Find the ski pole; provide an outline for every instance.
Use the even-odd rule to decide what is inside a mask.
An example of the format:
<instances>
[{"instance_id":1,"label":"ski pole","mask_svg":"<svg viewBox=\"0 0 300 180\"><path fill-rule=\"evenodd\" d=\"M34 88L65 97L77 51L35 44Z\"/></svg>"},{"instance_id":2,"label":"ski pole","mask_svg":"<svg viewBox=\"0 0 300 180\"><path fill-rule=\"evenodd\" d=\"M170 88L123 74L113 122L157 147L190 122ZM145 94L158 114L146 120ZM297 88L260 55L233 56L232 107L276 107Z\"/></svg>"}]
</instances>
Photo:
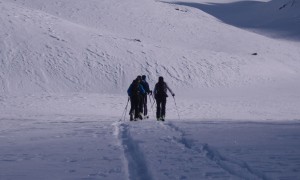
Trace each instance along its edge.
<instances>
[{"instance_id":1,"label":"ski pole","mask_svg":"<svg viewBox=\"0 0 300 180\"><path fill-rule=\"evenodd\" d=\"M173 97L176 109L178 114L179 120L181 120L178 109L175 99L174 95Z\"/></svg>"},{"instance_id":2,"label":"ski pole","mask_svg":"<svg viewBox=\"0 0 300 180\"><path fill-rule=\"evenodd\" d=\"M123 119L123 117L126 109L127 103L122 113L120 120L121 122Z\"/></svg>"},{"instance_id":3,"label":"ski pole","mask_svg":"<svg viewBox=\"0 0 300 180\"><path fill-rule=\"evenodd\" d=\"M128 105L130 98L128 96L128 99L127 104L125 108L124 121L125 121L127 111Z\"/></svg>"},{"instance_id":4,"label":"ski pole","mask_svg":"<svg viewBox=\"0 0 300 180\"><path fill-rule=\"evenodd\" d=\"M124 119L125 122L126 111L127 111L128 104L130 99L128 96L128 100L124 110L120 119L120 121L122 121L122 119ZM124 118L123 118L124 117Z\"/></svg>"}]
</instances>

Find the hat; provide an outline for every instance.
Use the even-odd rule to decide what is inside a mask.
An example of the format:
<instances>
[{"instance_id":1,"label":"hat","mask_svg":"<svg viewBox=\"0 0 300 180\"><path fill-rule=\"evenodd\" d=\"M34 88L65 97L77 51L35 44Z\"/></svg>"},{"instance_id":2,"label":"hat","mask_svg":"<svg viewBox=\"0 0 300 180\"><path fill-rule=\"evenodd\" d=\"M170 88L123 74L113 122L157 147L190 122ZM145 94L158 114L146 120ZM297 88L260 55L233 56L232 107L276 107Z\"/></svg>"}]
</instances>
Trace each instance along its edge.
<instances>
[{"instance_id":1,"label":"hat","mask_svg":"<svg viewBox=\"0 0 300 180\"><path fill-rule=\"evenodd\" d=\"M142 80L145 80L146 79L146 75L142 75Z\"/></svg>"},{"instance_id":2,"label":"hat","mask_svg":"<svg viewBox=\"0 0 300 180\"><path fill-rule=\"evenodd\" d=\"M142 78L139 74L139 77L138 75L136 79L141 81L142 79Z\"/></svg>"},{"instance_id":3,"label":"hat","mask_svg":"<svg viewBox=\"0 0 300 180\"><path fill-rule=\"evenodd\" d=\"M163 82L164 80L164 79L161 75L159 78L159 82Z\"/></svg>"}]
</instances>

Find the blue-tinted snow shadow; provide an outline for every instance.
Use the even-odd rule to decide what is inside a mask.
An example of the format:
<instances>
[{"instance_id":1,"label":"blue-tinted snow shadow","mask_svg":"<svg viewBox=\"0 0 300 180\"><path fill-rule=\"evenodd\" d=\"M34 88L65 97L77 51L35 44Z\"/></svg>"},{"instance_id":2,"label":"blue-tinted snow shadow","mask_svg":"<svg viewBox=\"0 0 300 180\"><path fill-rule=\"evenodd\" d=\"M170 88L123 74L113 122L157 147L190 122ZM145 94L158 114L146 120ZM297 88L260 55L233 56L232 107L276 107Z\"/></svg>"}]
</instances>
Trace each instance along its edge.
<instances>
[{"instance_id":1,"label":"blue-tinted snow shadow","mask_svg":"<svg viewBox=\"0 0 300 180\"><path fill-rule=\"evenodd\" d=\"M244 1L228 3L209 3L207 4L191 2L184 2L178 1L172 2L160 1L166 3L177 5L190 7L199 9L217 18L223 22L227 24L235 26L240 28L247 29L266 36L276 38L282 38L296 41L300 41L300 7L298 3L297 5L286 3L290 1L283 1L273 0L268 2L248 1Z\"/></svg>"}]
</instances>

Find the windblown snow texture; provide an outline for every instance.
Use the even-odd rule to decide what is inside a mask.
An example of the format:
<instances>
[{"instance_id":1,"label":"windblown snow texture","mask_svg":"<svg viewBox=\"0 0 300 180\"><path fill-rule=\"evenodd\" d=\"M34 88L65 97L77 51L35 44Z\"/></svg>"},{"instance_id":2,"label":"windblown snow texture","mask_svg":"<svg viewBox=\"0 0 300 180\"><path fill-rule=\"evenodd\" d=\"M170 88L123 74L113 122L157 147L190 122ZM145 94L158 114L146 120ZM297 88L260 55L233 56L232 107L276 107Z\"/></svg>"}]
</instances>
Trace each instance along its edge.
<instances>
[{"instance_id":1,"label":"windblown snow texture","mask_svg":"<svg viewBox=\"0 0 300 180\"><path fill-rule=\"evenodd\" d=\"M169 82L170 86L178 88L227 87L254 84L277 83L299 78L299 47L293 43L271 39L231 26L227 26L212 17L219 18L223 21L234 20L226 11L234 9L242 15L234 14L241 19L228 23L240 27L239 22L252 23L244 18L252 17L245 13L249 11L258 14L263 13L267 15L280 19L277 23L278 27L286 27L282 23L287 22L299 26L299 5L297 1L282 10L278 10L280 3L276 2L268 3L258 2L248 7L243 1L230 4L209 4L177 2L170 3L149 0L141 1L129 0L125 2L114 1L91 1L87 2L79 0L70 2L65 0L58 0L47 2L40 0L18 0L14 1L2 0L0 6L1 41L0 46L1 70L0 79L1 93L18 94L44 92L72 92L117 93L124 92L127 88L129 83L139 74L147 74L150 83L157 81L157 77L163 75ZM186 12L175 10L178 8L186 8ZM266 13L266 8L273 13ZM225 12L222 14L215 14L215 12ZM257 56L250 55L257 52ZM249 7L248 11L242 10ZM292 27L289 29L298 30ZM262 23L267 26L266 22Z\"/></svg>"}]
</instances>

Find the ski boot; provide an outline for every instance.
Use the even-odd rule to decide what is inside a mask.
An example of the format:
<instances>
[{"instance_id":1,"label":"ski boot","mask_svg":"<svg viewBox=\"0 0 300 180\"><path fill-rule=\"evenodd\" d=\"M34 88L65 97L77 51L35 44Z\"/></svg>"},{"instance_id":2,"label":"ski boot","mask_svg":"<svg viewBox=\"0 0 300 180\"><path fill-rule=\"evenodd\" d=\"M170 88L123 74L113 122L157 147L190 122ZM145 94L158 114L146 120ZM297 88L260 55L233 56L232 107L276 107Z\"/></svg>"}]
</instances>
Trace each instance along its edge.
<instances>
[{"instance_id":1,"label":"ski boot","mask_svg":"<svg viewBox=\"0 0 300 180\"><path fill-rule=\"evenodd\" d=\"M143 116L141 112L138 117L140 120L143 120Z\"/></svg>"},{"instance_id":2,"label":"ski boot","mask_svg":"<svg viewBox=\"0 0 300 180\"><path fill-rule=\"evenodd\" d=\"M133 121L134 120L133 115L134 114L130 114L130 121Z\"/></svg>"}]
</instances>

